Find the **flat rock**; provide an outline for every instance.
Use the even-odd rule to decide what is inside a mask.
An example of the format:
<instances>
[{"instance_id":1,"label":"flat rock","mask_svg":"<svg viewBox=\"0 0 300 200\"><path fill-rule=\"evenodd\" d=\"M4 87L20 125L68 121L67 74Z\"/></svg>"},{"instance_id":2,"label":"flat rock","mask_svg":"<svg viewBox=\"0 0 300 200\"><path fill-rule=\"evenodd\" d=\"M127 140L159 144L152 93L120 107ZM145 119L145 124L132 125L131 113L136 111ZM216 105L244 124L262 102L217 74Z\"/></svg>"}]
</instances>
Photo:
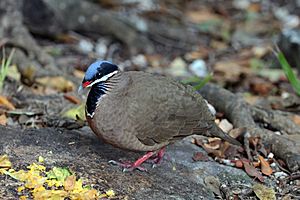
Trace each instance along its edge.
<instances>
[{"instance_id":1,"label":"flat rock","mask_svg":"<svg viewBox=\"0 0 300 200\"><path fill-rule=\"evenodd\" d=\"M220 186L225 184L229 187L242 184L251 185L252 181L243 171L232 167L221 165L212 160L205 162L200 161L196 162L191 159L195 152L201 152L206 154L201 148L191 143L189 138L168 146L165 158L159 166L152 168L150 163L143 164L148 170L148 172L133 171L124 173L119 167L108 164L109 159L133 161L139 157L142 153L129 152L117 149L97 139L88 127L84 127L78 130L70 130L49 128L18 130L0 126L0 155L7 154L12 162L14 169L20 169L36 161L39 156L44 156L46 167L60 166L69 168L85 181L83 182L91 185L100 191L104 191L112 188L120 199L126 198L131 199L215 199L215 190L205 181L207 177L212 177L220 182ZM0 199L17 199L17 182L11 178L0 175Z\"/></svg>"}]
</instances>

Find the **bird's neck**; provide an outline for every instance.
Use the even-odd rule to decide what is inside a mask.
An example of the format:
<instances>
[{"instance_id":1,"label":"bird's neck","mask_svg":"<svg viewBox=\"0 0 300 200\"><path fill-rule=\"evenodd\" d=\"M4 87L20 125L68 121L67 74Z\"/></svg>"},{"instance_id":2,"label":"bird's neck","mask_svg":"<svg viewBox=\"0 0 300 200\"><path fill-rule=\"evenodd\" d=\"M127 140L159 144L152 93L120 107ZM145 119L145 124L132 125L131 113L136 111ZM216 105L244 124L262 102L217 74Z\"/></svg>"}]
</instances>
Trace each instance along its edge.
<instances>
[{"instance_id":1,"label":"bird's neck","mask_svg":"<svg viewBox=\"0 0 300 200\"><path fill-rule=\"evenodd\" d=\"M100 102L102 97L106 94L117 85L120 80L121 74L122 73L118 73L105 82L100 82L93 85L88 95L86 105L86 113L87 117L93 118L95 111Z\"/></svg>"},{"instance_id":2,"label":"bird's neck","mask_svg":"<svg viewBox=\"0 0 300 200\"><path fill-rule=\"evenodd\" d=\"M90 91L87 98L86 105L86 115L91 118L93 118L94 114L95 111L102 96L106 94L108 90L108 87L106 83L100 82L95 84L94 84L90 90Z\"/></svg>"}]
</instances>

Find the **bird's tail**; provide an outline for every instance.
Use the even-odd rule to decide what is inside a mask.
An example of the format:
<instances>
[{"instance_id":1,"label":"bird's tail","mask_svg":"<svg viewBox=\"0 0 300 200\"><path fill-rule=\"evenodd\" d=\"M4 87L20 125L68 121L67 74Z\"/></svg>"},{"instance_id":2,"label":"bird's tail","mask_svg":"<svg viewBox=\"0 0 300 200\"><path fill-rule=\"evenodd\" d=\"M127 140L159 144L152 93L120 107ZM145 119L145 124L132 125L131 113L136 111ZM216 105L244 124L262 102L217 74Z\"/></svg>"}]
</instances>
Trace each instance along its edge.
<instances>
[{"instance_id":1,"label":"bird's tail","mask_svg":"<svg viewBox=\"0 0 300 200\"><path fill-rule=\"evenodd\" d=\"M226 133L222 131L222 129L218 127L214 122L212 126L208 131L211 136L218 137L226 141L235 145L242 146L240 142L239 142L235 139Z\"/></svg>"}]
</instances>

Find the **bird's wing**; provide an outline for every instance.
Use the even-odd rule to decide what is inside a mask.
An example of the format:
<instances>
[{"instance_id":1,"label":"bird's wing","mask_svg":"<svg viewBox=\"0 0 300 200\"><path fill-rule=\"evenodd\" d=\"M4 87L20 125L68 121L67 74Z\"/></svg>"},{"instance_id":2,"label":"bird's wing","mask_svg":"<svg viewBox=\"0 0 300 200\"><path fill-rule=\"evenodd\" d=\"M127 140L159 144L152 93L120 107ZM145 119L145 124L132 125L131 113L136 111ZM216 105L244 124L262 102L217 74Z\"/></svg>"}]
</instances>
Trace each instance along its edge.
<instances>
[{"instance_id":1,"label":"bird's wing","mask_svg":"<svg viewBox=\"0 0 300 200\"><path fill-rule=\"evenodd\" d=\"M141 142L147 145L153 145L164 142L169 142L189 135L202 133L211 127L214 118L208 109L205 100L189 86L185 86L177 82L164 77L139 74L139 76L132 78L132 87L126 92L127 98L128 114L131 120L131 126L134 126L137 135L136 136Z\"/></svg>"}]
</instances>

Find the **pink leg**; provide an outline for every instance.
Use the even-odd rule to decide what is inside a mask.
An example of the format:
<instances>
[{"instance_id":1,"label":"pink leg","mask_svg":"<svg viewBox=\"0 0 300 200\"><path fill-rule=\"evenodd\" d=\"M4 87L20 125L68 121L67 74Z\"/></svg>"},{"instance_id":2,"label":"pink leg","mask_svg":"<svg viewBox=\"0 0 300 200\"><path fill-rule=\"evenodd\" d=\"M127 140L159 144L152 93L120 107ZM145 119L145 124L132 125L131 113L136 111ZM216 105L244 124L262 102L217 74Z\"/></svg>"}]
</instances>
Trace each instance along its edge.
<instances>
[{"instance_id":1,"label":"pink leg","mask_svg":"<svg viewBox=\"0 0 300 200\"><path fill-rule=\"evenodd\" d=\"M162 147L157 154L153 161L154 161L154 165L159 164L160 164L162 160L165 153L166 148L164 147Z\"/></svg>"},{"instance_id":2,"label":"pink leg","mask_svg":"<svg viewBox=\"0 0 300 200\"><path fill-rule=\"evenodd\" d=\"M109 161L109 163L114 164L115 164L124 168L123 171L123 172L128 171L133 171L134 169L138 169L142 171L147 171L146 169L140 166L141 164L154 155L154 153L152 152L148 152L143 156L141 157L133 163L126 163L118 162L113 160Z\"/></svg>"}]
</instances>

